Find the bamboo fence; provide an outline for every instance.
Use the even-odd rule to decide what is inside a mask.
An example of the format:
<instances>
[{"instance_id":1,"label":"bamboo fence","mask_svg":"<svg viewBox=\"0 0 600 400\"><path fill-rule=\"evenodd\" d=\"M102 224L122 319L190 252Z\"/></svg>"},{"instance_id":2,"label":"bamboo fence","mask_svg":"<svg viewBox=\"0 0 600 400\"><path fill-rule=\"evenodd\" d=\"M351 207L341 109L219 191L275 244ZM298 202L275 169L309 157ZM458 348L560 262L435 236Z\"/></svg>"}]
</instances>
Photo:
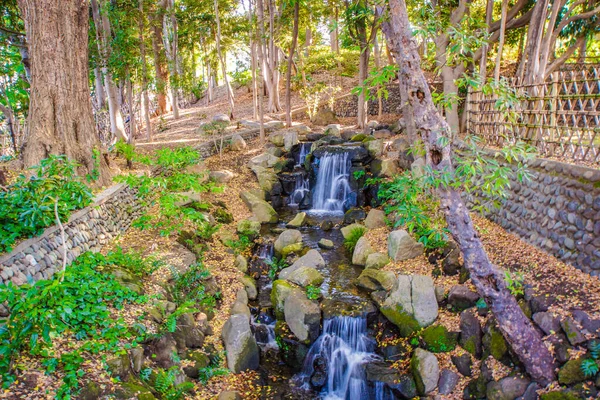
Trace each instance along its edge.
<instances>
[{"instance_id":1,"label":"bamboo fence","mask_svg":"<svg viewBox=\"0 0 600 400\"><path fill-rule=\"evenodd\" d=\"M524 141L536 147L540 155L547 157L555 157L568 162L582 162L596 165L600 165L600 64L584 64L577 68L570 68L553 73L544 84L522 84L513 78L509 81L519 100L510 112L500 110L496 105L497 97L477 91L469 91L466 103L467 121L466 128L468 133L480 137L486 145L501 147L519 140Z\"/></svg>"}]
</instances>

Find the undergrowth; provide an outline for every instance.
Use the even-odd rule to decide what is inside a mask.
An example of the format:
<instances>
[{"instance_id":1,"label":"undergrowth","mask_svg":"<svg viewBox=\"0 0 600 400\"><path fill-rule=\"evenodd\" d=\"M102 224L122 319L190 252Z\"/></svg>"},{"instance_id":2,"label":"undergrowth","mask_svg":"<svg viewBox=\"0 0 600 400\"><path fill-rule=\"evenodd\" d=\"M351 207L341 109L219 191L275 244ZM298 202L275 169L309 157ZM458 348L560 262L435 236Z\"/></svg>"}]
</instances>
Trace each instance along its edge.
<instances>
[{"instance_id":1,"label":"undergrowth","mask_svg":"<svg viewBox=\"0 0 600 400\"><path fill-rule=\"evenodd\" d=\"M367 230L366 228L361 226L357 226L357 227L352 228L349 234L344 240L344 246L348 251L352 253L354 250L359 239L365 234Z\"/></svg>"}]
</instances>

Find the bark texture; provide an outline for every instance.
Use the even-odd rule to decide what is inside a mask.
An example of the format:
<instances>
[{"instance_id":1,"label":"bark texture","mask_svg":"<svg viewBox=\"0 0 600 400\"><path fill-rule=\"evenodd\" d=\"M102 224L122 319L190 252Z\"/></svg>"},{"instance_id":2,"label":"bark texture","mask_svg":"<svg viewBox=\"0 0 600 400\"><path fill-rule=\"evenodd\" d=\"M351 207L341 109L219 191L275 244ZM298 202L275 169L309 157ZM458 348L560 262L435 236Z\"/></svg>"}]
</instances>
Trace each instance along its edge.
<instances>
[{"instance_id":1,"label":"bark texture","mask_svg":"<svg viewBox=\"0 0 600 400\"><path fill-rule=\"evenodd\" d=\"M463 254L465 266L469 271L473 283L492 311L503 335L532 378L538 382L546 384L554 380L553 357L542 341L540 336L508 290L502 272L489 260L467 210L458 191L441 187L438 192L449 229ZM390 42L394 46L400 73L400 85L404 86L413 110L415 124L425 145L427 165L438 171L452 171L450 145L441 146L440 137L450 138L450 128L434 106L428 85L420 66L420 59L409 22L405 0L389 0L389 17L384 24L383 29Z\"/></svg>"},{"instance_id":2,"label":"bark texture","mask_svg":"<svg viewBox=\"0 0 600 400\"><path fill-rule=\"evenodd\" d=\"M287 67L286 74L286 91L285 95L286 111L286 123L288 127L292 126L291 94L291 73L292 69L293 57L296 48L299 30L299 0L296 0L294 7L294 21L292 37L292 42L289 50Z\"/></svg>"},{"instance_id":3,"label":"bark texture","mask_svg":"<svg viewBox=\"0 0 600 400\"><path fill-rule=\"evenodd\" d=\"M52 154L64 154L81 165L78 172L83 175L94 170L97 162L100 175L99 184L110 184L110 172L103 157L93 158L93 150L100 148L93 116L89 85L88 48L89 4L84 0L67 0L59 2L52 0L19 0L18 4L24 19L31 58L31 77L30 102L26 143L23 150L23 159L26 166L32 166Z\"/></svg>"}]
</instances>

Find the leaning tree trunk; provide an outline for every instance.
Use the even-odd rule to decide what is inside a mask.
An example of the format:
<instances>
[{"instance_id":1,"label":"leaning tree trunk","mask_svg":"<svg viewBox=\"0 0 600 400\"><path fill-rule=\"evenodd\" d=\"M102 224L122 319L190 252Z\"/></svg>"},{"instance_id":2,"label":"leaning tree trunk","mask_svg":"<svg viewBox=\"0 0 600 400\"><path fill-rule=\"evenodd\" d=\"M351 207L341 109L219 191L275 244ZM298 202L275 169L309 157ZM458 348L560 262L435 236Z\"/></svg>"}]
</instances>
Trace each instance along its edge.
<instances>
[{"instance_id":1,"label":"leaning tree trunk","mask_svg":"<svg viewBox=\"0 0 600 400\"><path fill-rule=\"evenodd\" d=\"M458 191L440 186L437 190L450 232L457 243L463 255L465 266L469 271L473 283L492 311L505 338L532 378L538 382L546 384L554 380L553 357L542 341L540 336L508 290L502 273L488 258L472 221ZM420 130L421 137L425 145L427 165L436 171L452 173L451 149L449 144L442 146L441 137L450 138L450 128L434 106L426 79L420 67L420 60L416 43L413 39L411 27L409 23L405 0L389 0L390 18L383 23L384 32L394 47L400 73L400 85L404 86L408 95L408 101L412 104L416 127Z\"/></svg>"},{"instance_id":2,"label":"leaning tree trunk","mask_svg":"<svg viewBox=\"0 0 600 400\"><path fill-rule=\"evenodd\" d=\"M64 154L81 165L78 171L81 175L90 174L96 169L99 173L99 185L110 184L110 172L107 164L103 157L99 157L95 160L94 151L100 148L93 116L89 85L88 48L89 3L85 0L73 0L57 2L53 0L19 0L18 4L24 20L31 59L31 82L27 140L23 150L23 159L26 166L32 166L52 154Z\"/></svg>"},{"instance_id":3,"label":"leaning tree trunk","mask_svg":"<svg viewBox=\"0 0 600 400\"><path fill-rule=\"evenodd\" d=\"M291 72L293 61L293 56L296 48L298 36L299 28L299 0L296 0L294 6L294 21L292 37L292 41L289 52L288 56L288 60L286 74L286 92L285 96L286 108L286 123L288 127L292 126L291 94Z\"/></svg>"}]
</instances>

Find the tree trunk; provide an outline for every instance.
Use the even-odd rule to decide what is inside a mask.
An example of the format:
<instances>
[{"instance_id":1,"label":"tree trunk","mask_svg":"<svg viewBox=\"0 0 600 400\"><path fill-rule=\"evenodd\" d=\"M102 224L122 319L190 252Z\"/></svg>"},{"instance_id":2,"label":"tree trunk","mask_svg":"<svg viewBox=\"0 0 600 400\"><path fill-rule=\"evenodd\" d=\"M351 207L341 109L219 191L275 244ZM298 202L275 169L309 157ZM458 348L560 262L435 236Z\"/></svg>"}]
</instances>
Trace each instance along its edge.
<instances>
[{"instance_id":1,"label":"tree trunk","mask_svg":"<svg viewBox=\"0 0 600 400\"><path fill-rule=\"evenodd\" d=\"M285 96L286 108L286 123L288 127L292 126L291 94L291 82L293 58L294 53L296 48L299 30L299 0L296 0L294 6L294 21L292 37L292 42L289 50L287 67L286 74L286 92Z\"/></svg>"},{"instance_id":2,"label":"tree trunk","mask_svg":"<svg viewBox=\"0 0 600 400\"><path fill-rule=\"evenodd\" d=\"M148 88L148 76L146 58L146 54L144 38L144 19L143 0L138 0L139 14L139 31L140 51L140 55L142 66L142 88L143 106L146 129L146 139L150 142L152 134L150 118Z\"/></svg>"},{"instance_id":3,"label":"tree trunk","mask_svg":"<svg viewBox=\"0 0 600 400\"><path fill-rule=\"evenodd\" d=\"M330 44L331 52L336 53L340 52L339 51L338 28L337 11L337 7L335 8L334 17L329 17L330 26L330 30L329 34L330 38Z\"/></svg>"},{"instance_id":4,"label":"tree trunk","mask_svg":"<svg viewBox=\"0 0 600 400\"><path fill-rule=\"evenodd\" d=\"M252 23L253 19L252 6L252 0L249 0L248 3L249 6L248 11L248 18L250 29L249 41L250 53L251 68L252 86L253 110L253 117L255 120L258 119L258 103L257 80L256 71L257 67L256 52L256 41L254 36L255 34Z\"/></svg>"},{"instance_id":5,"label":"tree trunk","mask_svg":"<svg viewBox=\"0 0 600 400\"><path fill-rule=\"evenodd\" d=\"M260 129L259 136L261 145L265 144L264 115L264 83L265 85L264 75L265 75L263 70L265 66L263 41L265 36L264 23L264 7L263 0L256 0L257 2L258 21L259 31L258 54L259 66L260 70L258 76L260 77L259 82L258 95L259 93L259 115Z\"/></svg>"},{"instance_id":6,"label":"tree trunk","mask_svg":"<svg viewBox=\"0 0 600 400\"><path fill-rule=\"evenodd\" d=\"M542 341L540 336L508 290L503 275L496 266L492 264L487 256L467 210L458 191L440 186L437 190L450 232L462 252L466 267L469 271L473 283L492 311L503 335L528 372L534 380L545 385L554 380L553 357ZM434 106L428 84L421 68L416 44L412 37L412 29L409 23L405 0L389 0L390 18L384 22L384 31L390 42L395 46L400 75L400 85L404 86L414 110L415 123L425 144L427 165L437 172L452 172L450 145L439 140L443 136L450 138L450 128L440 115Z\"/></svg>"},{"instance_id":7,"label":"tree trunk","mask_svg":"<svg viewBox=\"0 0 600 400\"><path fill-rule=\"evenodd\" d=\"M157 94L156 92L158 107L158 114L161 115L167 113L170 109L169 100L167 94L168 93L169 79L166 64L166 57L164 49L162 46L163 42L162 33L162 25L158 15L151 15L151 24L153 33L152 38L152 45L155 71L156 87Z\"/></svg>"},{"instance_id":8,"label":"tree trunk","mask_svg":"<svg viewBox=\"0 0 600 400\"><path fill-rule=\"evenodd\" d=\"M98 184L105 185L110 183L110 172L104 158L94 159L94 151L100 148L93 116L89 85L88 48L89 4L86 0L72 0L58 2L54 0L19 0L18 4L24 20L31 59L31 72L32 76L27 133L27 139L23 151L23 160L26 166L35 165L52 154L64 154L81 165L78 169L80 175L91 174L95 171L99 172Z\"/></svg>"},{"instance_id":9,"label":"tree trunk","mask_svg":"<svg viewBox=\"0 0 600 400\"><path fill-rule=\"evenodd\" d=\"M6 123L11 140L15 156L18 153L17 132L18 123L16 123L13 111L9 106L5 106L0 103L0 110L4 115ZM17 127L14 126L17 125Z\"/></svg>"},{"instance_id":10,"label":"tree trunk","mask_svg":"<svg viewBox=\"0 0 600 400\"><path fill-rule=\"evenodd\" d=\"M483 85L486 81L487 69L487 64L489 48L489 43L486 41L482 48L482 56L480 62L480 78ZM486 7L486 28L489 34L491 26L493 15L493 6L494 0L487 0Z\"/></svg>"},{"instance_id":11,"label":"tree trunk","mask_svg":"<svg viewBox=\"0 0 600 400\"><path fill-rule=\"evenodd\" d=\"M377 32L374 37L374 58L376 70L380 71L381 64L380 59L381 53L379 44L377 36ZM381 85L378 83L376 88L378 101L378 118L381 119L383 112L383 102L381 92L380 93Z\"/></svg>"},{"instance_id":12,"label":"tree trunk","mask_svg":"<svg viewBox=\"0 0 600 400\"><path fill-rule=\"evenodd\" d=\"M99 67L97 65L94 69L95 85L95 90L96 100L98 105L98 109L102 109L104 107L106 100L106 96L104 88L103 79L102 74Z\"/></svg>"},{"instance_id":13,"label":"tree trunk","mask_svg":"<svg viewBox=\"0 0 600 400\"><path fill-rule=\"evenodd\" d=\"M165 49L167 49L167 58L169 59L170 77L171 95L173 116L174 120L179 118L178 89L178 77L179 73L178 62L178 25L174 5L174 0L167 0L163 3L165 8L165 14L163 17L163 39L165 42ZM169 32L169 23L172 31L173 32Z\"/></svg>"},{"instance_id":14,"label":"tree trunk","mask_svg":"<svg viewBox=\"0 0 600 400\"><path fill-rule=\"evenodd\" d=\"M497 82L500 77L500 72L503 49L505 37L506 23L507 16L508 0L502 0L501 11L501 18L500 23L501 23L499 43L498 46L498 52L496 60L495 70L494 74L494 78Z\"/></svg>"},{"instance_id":15,"label":"tree trunk","mask_svg":"<svg viewBox=\"0 0 600 400\"><path fill-rule=\"evenodd\" d=\"M135 138L137 134L136 118L135 113L133 99L134 98L133 91L133 85L130 78L132 77L128 76L127 83L127 100L129 107L130 132L128 143L132 144L135 142Z\"/></svg>"},{"instance_id":16,"label":"tree trunk","mask_svg":"<svg viewBox=\"0 0 600 400\"><path fill-rule=\"evenodd\" d=\"M219 15L218 0L214 0L215 13L216 17L217 30L216 35L216 44L218 56L220 62L225 83L227 91L227 94L230 110L229 116L232 121L234 118L234 110L235 106L234 101L234 96L228 77L227 78L226 64L222 54L220 41L221 39L220 18Z\"/></svg>"},{"instance_id":17,"label":"tree trunk","mask_svg":"<svg viewBox=\"0 0 600 400\"><path fill-rule=\"evenodd\" d=\"M99 52L103 65L102 70L106 87L107 100L110 124L110 130L113 137L118 140L123 140L127 141L127 135L125 131L124 123L117 97L117 88L113 80L111 73L106 65L110 56L110 23L106 14L101 12L100 6L97 0L91 0L92 13L100 41L98 41Z\"/></svg>"}]
</instances>

